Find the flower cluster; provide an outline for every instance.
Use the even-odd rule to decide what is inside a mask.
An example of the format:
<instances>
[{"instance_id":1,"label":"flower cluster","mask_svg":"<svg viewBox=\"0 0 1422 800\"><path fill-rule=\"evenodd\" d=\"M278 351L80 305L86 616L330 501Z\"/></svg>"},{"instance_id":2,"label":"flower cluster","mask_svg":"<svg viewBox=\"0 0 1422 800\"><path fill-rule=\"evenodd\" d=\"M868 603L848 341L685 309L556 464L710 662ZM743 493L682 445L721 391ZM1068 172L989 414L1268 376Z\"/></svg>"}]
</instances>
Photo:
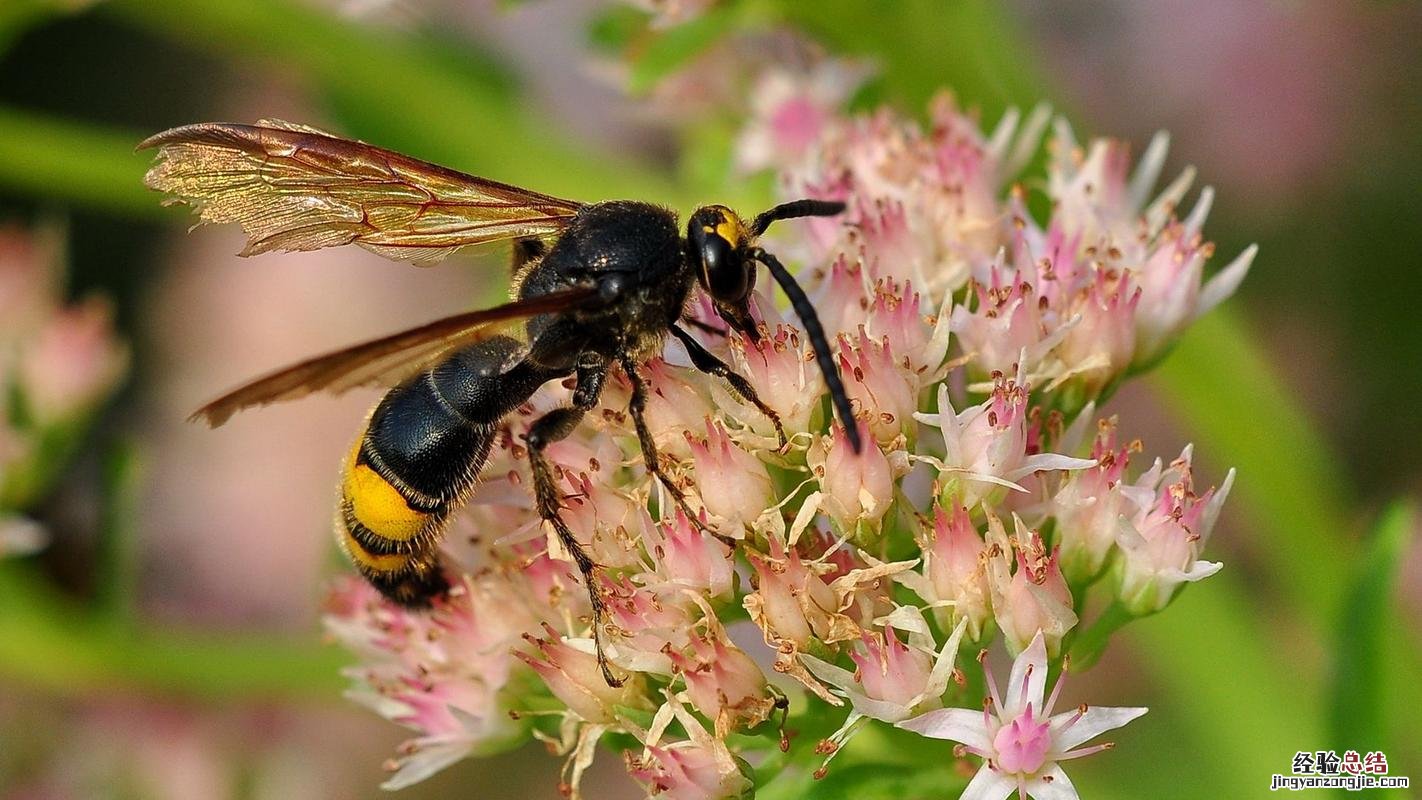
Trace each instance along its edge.
<instances>
[{"instance_id":1,"label":"flower cluster","mask_svg":"<svg viewBox=\"0 0 1422 800\"><path fill-rule=\"evenodd\" d=\"M784 194L845 201L844 215L784 225L766 246L795 262L835 348L864 448L857 454L828 409L825 384L798 321L763 294L756 298L760 340L698 332L780 415L791 444L782 448L766 418L689 364L678 344L644 367L654 437L699 519L689 520L646 471L626 414L627 383L611 386L589 424L549 450L566 497L563 517L600 566L598 587L611 609L606 641L621 687L606 684L594 657L587 596L565 554L533 511L522 435L535 415L567 400L567 386L549 386L509 419L469 506L448 537L447 556L463 577L453 595L426 615L395 609L354 579L337 589L328 628L363 660L351 673L357 698L415 732L391 766L390 787L407 785L456 760L538 737L567 757L563 787L573 794L601 738L620 743L629 772L653 797L741 798L778 745L785 770L827 774L830 758L854 759L851 738L870 724L960 741L959 755L983 759L964 797L1075 796L1059 762L1110 746L1077 747L1145 711L1080 707L1051 717L1056 692L1043 704L1047 676L1078 650L1087 596L1101 594L1115 615L1139 616L1164 609L1183 585L1220 569L1200 556L1232 481L1201 489L1188 450L1141 470L1142 443L1123 439L1116 420L1095 411L1124 377L1155 362L1187 325L1231 292L1250 266L1252 247L1205 282L1207 188L1182 219L1176 212L1190 174L1151 197L1166 151L1159 136L1132 172L1124 143L1100 140L1083 147L1044 111L1006 115L989 134L945 96L934 103L926 130L888 111L851 118L802 100L834 95L819 85L764 97L744 135L742 164L778 163ZM1005 694L960 649L985 649L998 635L1017 660ZM831 716L844 724L822 741L797 742L782 724L785 709L800 719ZM1047 174L1015 183L1051 127ZM1044 186L1050 215L1038 220L1026 185ZM721 328L703 297L688 311ZM991 691L984 707L969 692L986 678Z\"/></svg>"},{"instance_id":2,"label":"flower cluster","mask_svg":"<svg viewBox=\"0 0 1422 800\"><path fill-rule=\"evenodd\" d=\"M63 253L61 232L53 228L32 233L17 227L0 228L0 555L32 551L44 541L41 531L32 523L16 514L39 500L100 404L110 395L126 371L127 351L113 336L111 306L98 296L65 306L62 295Z\"/></svg>"}]
</instances>

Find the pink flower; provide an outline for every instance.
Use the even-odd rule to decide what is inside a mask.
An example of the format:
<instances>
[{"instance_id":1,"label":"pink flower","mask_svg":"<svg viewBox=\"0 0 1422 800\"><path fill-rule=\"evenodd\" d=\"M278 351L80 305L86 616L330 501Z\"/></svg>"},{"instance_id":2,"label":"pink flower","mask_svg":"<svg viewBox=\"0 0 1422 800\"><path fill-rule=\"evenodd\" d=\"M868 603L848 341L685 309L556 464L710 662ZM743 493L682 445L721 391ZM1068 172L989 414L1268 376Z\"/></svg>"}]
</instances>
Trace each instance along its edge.
<instances>
[{"instance_id":1,"label":"pink flower","mask_svg":"<svg viewBox=\"0 0 1422 800\"><path fill-rule=\"evenodd\" d=\"M536 655L520 651L515 654L534 669L552 693L582 720L592 723L610 723L616 720L616 707L647 708L651 705L646 696L641 676L634 672L619 688L608 685L593 653L591 639L572 641L561 636L545 623L544 638L525 633L525 639L537 649Z\"/></svg>"},{"instance_id":2,"label":"pink flower","mask_svg":"<svg viewBox=\"0 0 1422 800\"><path fill-rule=\"evenodd\" d=\"M985 626L991 619L990 597L987 582L986 560L988 549L982 537L973 526L967 509L954 503L950 512L941 505L935 506L932 526L920 539L920 547L923 553L922 573L906 572L897 578L932 607L942 612L955 624L961 621L966 623L966 635L971 642L983 639Z\"/></svg>"},{"instance_id":3,"label":"pink flower","mask_svg":"<svg viewBox=\"0 0 1422 800\"><path fill-rule=\"evenodd\" d=\"M661 797L670 800L741 800L754 794L751 769L745 762L733 755L720 738L711 736L700 723L673 698L669 698L647 735L642 753L637 755L628 750L626 756L627 768L632 777L645 785L648 797ZM661 740L672 717L687 731L688 739L666 743Z\"/></svg>"},{"instance_id":4,"label":"pink flower","mask_svg":"<svg viewBox=\"0 0 1422 800\"><path fill-rule=\"evenodd\" d=\"M914 414L916 419L940 430L945 446L944 458L920 457L938 467L945 495L957 496L963 505L972 506L984 499L1001 495L999 487L1026 492L1017 482L1027 476L1040 471L1080 469L1094 465L1092 461L1051 453L1029 453L1027 449L1028 427L1028 387L1023 383L1020 369L1016 380L996 375L990 396L981 404L959 413L954 410L945 383L938 387L938 412Z\"/></svg>"},{"instance_id":5,"label":"pink flower","mask_svg":"<svg viewBox=\"0 0 1422 800\"><path fill-rule=\"evenodd\" d=\"M761 399L780 416L783 427L790 436L810 430L811 419L825 391L823 377L814 362L813 351L799 329L791 325L777 322L755 344L738 335L730 336L731 363L734 369L749 381ZM774 435L772 424L759 411L745 404L737 403L739 409L736 418L767 438Z\"/></svg>"},{"instance_id":6,"label":"pink flower","mask_svg":"<svg viewBox=\"0 0 1422 800\"><path fill-rule=\"evenodd\" d=\"M734 576L732 554L728 546L692 524L679 510L671 521L665 521L646 530L644 538L650 546L650 554L654 560L656 575L664 581L704 593L711 598L726 598L732 593Z\"/></svg>"},{"instance_id":7,"label":"pink flower","mask_svg":"<svg viewBox=\"0 0 1422 800\"><path fill-rule=\"evenodd\" d=\"M7 344L41 324L54 308L59 290L56 279L62 242L52 229L31 233L17 226L0 226L0 344Z\"/></svg>"},{"instance_id":8,"label":"pink flower","mask_svg":"<svg viewBox=\"0 0 1422 800\"><path fill-rule=\"evenodd\" d=\"M850 700L852 711L849 719L831 741L841 746L849 739L856 722L863 717L886 722L897 723L927 709L938 707L952 677L965 625L961 621L940 648L936 650L926 622L916 608L905 605L889 615L882 633L865 632L849 655L856 668L853 673L807 654L801 658L814 675L834 687L837 693ZM910 627L909 645L899 641L895 625Z\"/></svg>"},{"instance_id":9,"label":"pink flower","mask_svg":"<svg viewBox=\"0 0 1422 800\"><path fill-rule=\"evenodd\" d=\"M687 695L693 707L713 721L717 737L722 738L736 726L754 727L767 718L774 706L764 674L754 660L731 642L719 625L708 619L707 633L692 635L686 652L670 651L669 656L676 672L682 676L687 688Z\"/></svg>"},{"instance_id":10,"label":"pink flower","mask_svg":"<svg viewBox=\"0 0 1422 800\"><path fill-rule=\"evenodd\" d=\"M1063 363L1063 372L1056 380L1068 380L1079 389L1080 403L1095 398L1129 366L1135 351L1135 313L1140 297L1140 290L1131 285L1129 275L1098 267L1092 271L1094 277L1084 290L1079 291L1070 309L1071 316L1078 322L1068 330L1055 351Z\"/></svg>"},{"instance_id":11,"label":"pink flower","mask_svg":"<svg viewBox=\"0 0 1422 800\"><path fill-rule=\"evenodd\" d=\"M952 310L952 327L964 351L971 356L970 368L975 376L985 379L994 373L1007 374L1016 371L1020 362L1026 372L1034 370L1067 331L1050 333L1042 314L1046 304L1037 295L1032 283L1020 277L1006 281L1003 269L996 265L991 269L989 284L970 283L969 296L977 301L971 312L966 304L957 306Z\"/></svg>"},{"instance_id":12,"label":"pink flower","mask_svg":"<svg viewBox=\"0 0 1422 800\"><path fill-rule=\"evenodd\" d=\"M887 457L869 438L867 425L860 423L861 434L867 445L856 455L842 427L835 425L831 436L818 440L807 455L808 464L820 484L822 495L821 508L844 534L861 538L877 531L894 498L894 472Z\"/></svg>"},{"instance_id":13,"label":"pink flower","mask_svg":"<svg viewBox=\"0 0 1422 800\"><path fill-rule=\"evenodd\" d=\"M653 359L642 367L641 374L649 387L645 418L659 450L681 458L689 453L684 433L701 429L705 419L714 415L714 408L708 400L705 389L688 381L682 370L672 369L664 359ZM625 403L614 407L626 407Z\"/></svg>"},{"instance_id":14,"label":"pink flower","mask_svg":"<svg viewBox=\"0 0 1422 800\"><path fill-rule=\"evenodd\" d=\"M507 604L508 594L517 590L501 573L493 572L466 582L428 614L416 614L389 604L364 581L344 580L330 596L325 626L342 644L366 655L367 667L348 671L355 685L347 695L378 713L415 731L417 735L403 744L384 788L393 789L411 785L465 757L503 751L522 742L527 726L509 717L509 699L504 691L518 667L509 650L524 626L534 623L519 604ZM499 613L480 613L497 602L506 604Z\"/></svg>"},{"instance_id":15,"label":"pink flower","mask_svg":"<svg viewBox=\"0 0 1422 800\"><path fill-rule=\"evenodd\" d=\"M1014 792L1042 800L1057 800L1080 797L1059 763L1112 748L1110 743L1082 748L1078 746L1107 731L1119 728L1148 712L1146 708L1081 707L1052 716L1062 682L1058 680L1051 695L1043 704L1048 670L1046 645L1039 633L1015 659L1004 698L990 672L986 674L990 692L981 712L960 708L938 709L898 723L898 727L932 738L961 742L962 750L980 757L985 761L963 793L962 800L1002 800Z\"/></svg>"},{"instance_id":16,"label":"pink flower","mask_svg":"<svg viewBox=\"0 0 1422 800\"><path fill-rule=\"evenodd\" d=\"M88 411L112 390L126 369L128 352L113 338L111 305L100 298L91 298L80 305L61 311L46 322L35 339L22 353L19 368L19 378L27 407L42 424L49 424Z\"/></svg>"},{"instance_id":17,"label":"pink flower","mask_svg":"<svg viewBox=\"0 0 1422 800\"><path fill-rule=\"evenodd\" d=\"M1187 446L1177 460L1164 470L1159 461L1133 485L1126 489L1136 508L1117 529L1117 541L1122 551L1118 597L1134 614L1145 614L1160 610L1170 603L1181 584L1200 580L1217 572L1223 564L1198 560L1234 481L1234 471L1230 470L1221 486L1196 496L1193 486L1192 449Z\"/></svg>"},{"instance_id":18,"label":"pink flower","mask_svg":"<svg viewBox=\"0 0 1422 800\"><path fill-rule=\"evenodd\" d=\"M770 555L766 557L749 550L747 556L756 574L756 592L745 599L753 620L769 635L803 648L815 637L826 638L832 636L834 616L840 605L829 585L803 561L794 549L787 551L774 536L770 538Z\"/></svg>"},{"instance_id":19,"label":"pink flower","mask_svg":"<svg viewBox=\"0 0 1422 800\"><path fill-rule=\"evenodd\" d=\"M742 170L751 171L793 163L805 157L815 145L839 108L867 76L868 71L864 66L834 59L823 59L806 70L775 68L765 71L751 92L751 117L736 145L736 162Z\"/></svg>"},{"instance_id":20,"label":"pink flower","mask_svg":"<svg viewBox=\"0 0 1422 800\"><path fill-rule=\"evenodd\" d=\"M917 376L910 366L899 362L887 339L876 341L861 326L856 337L840 336L838 358L839 368L857 418L867 424L867 432L881 445L887 446L900 436L910 432L915 427L912 416L916 409Z\"/></svg>"},{"instance_id":21,"label":"pink flower","mask_svg":"<svg viewBox=\"0 0 1422 800\"><path fill-rule=\"evenodd\" d=\"M1142 292L1136 316L1136 349L1132 366L1140 369L1153 363L1190 324L1233 294L1245 277L1257 252L1257 245L1250 245L1208 281L1201 281L1204 265L1214 252L1214 246L1201 240L1197 227L1204 219L1199 209L1208 207L1211 194L1208 189L1202 192L1196 211L1185 224L1176 223L1166 227L1152 252L1136 274Z\"/></svg>"},{"instance_id":22,"label":"pink flower","mask_svg":"<svg viewBox=\"0 0 1422 800\"><path fill-rule=\"evenodd\" d=\"M1129 506L1121 488L1131 452L1140 449L1139 441L1118 446L1116 418L1100 421L1092 453L1095 466L1069 473L1050 499L1052 515L1055 519L1063 572L1073 585L1084 585L1100 573L1116 541L1119 518Z\"/></svg>"},{"instance_id":23,"label":"pink flower","mask_svg":"<svg viewBox=\"0 0 1422 800\"><path fill-rule=\"evenodd\" d=\"M874 287L874 298L864 327L871 336L883 339L891 352L898 354L897 359L905 374L913 377L912 385L915 391L938 377L938 371L947 352L950 329L950 321L946 304L942 313L931 317L922 312L923 299L910 283L900 283L890 280L879 280Z\"/></svg>"},{"instance_id":24,"label":"pink flower","mask_svg":"<svg viewBox=\"0 0 1422 800\"><path fill-rule=\"evenodd\" d=\"M706 436L704 440L686 434L694 463L697 490L708 513L728 526L722 530L731 535L751 526L770 503L773 488L765 466L753 455L732 442L722 424L706 419L705 424Z\"/></svg>"},{"instance_id":25,"label":"pink flower","mask_svg":"<svg viewBox=\"0 0 1422 800\"><path fill-rule=\"evenodd\" d=\"M673 586L642 587L634 586L626 575L618 579L604 579L603 584L612 625L618 636L610 650L611 659L619 666L641 672L670 673L672 665L667 655L670 650L680 650L688 646L692 627L701 614L682 590Z\"/></svg>"},{"instance_id":26,"label":"pink flower","mask_svg":"<svg viewBox=\"0 0 1422 800\"><path fill-rule=\"evenodd\" d=\"M1045 634L1048 647L1054 653L1059 649L1062 639L1079 621L1073 609L1073 599L1059 568L1057 550L1048 554L1039 534L1025 530L1020 519L1014 515L1015 533L1011 540L1007 537L1000 518L989 514L987 541L995 550L989 561L988 581L995 618L1011 651L1021 652L1038 632ZM1014 562L1016 571L1009 571Z\"/></svg>"}]
</instances>

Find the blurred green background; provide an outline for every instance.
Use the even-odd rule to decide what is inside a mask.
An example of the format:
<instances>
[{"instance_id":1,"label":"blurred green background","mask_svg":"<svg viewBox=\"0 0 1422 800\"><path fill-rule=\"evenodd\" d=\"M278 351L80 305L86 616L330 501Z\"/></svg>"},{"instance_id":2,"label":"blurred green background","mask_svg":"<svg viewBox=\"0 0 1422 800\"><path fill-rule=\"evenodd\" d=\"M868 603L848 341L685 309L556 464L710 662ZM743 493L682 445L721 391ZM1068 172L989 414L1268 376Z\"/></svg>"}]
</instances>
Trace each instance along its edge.
<instances>
[{"instance_id":1,"label":"blurred green background","mask_svg":"<svg viewBox=\"0 0 1422 800\"><path fill-rule=\"evenodd\" d=\"M1083 763L1078 783L1088 797L1258 797L1298 750L1385 749L1396 773L1422 778L1422 741L1411 718L1422 705L1422 566L1404 499L1422 487L1422 329L1412 311L1422 291L1422 50L1422 7L1415 3L1095 0L1087 3L743 0L689 24L627 42L640 12L593 2L205 0L0 0L0 222L64 223L74 298L99 291L117 300L117 328L133 349L132 375L52 490L27 510L54 538L43 554L0 564L0 797L371 797L399 731L340 700L341 653L317 645L320 586L331 565L326 523L336 465L370 395L251 415L215 433L183 426L185 413L215 390L287 359L452 310L488 291L457 265L416 274L357 252L237 260L233 231L182 236L188 220L141 186L147 157L131 150L146 134L184 122L275 116L311 122L450 166L584 200L635 195L686 208L706 200L758 205L767 185L730 174L724 119L683 126L644 114L638 93L733 29L797 26L837 54L866 57L878 70L861 103L890 102L915 113L944 85L991 123L1007 107L1049 102L1087 135L1117 135L1142 145L1157 128L1173 132L1172 166L1194 163L1219 194L1207 231L1227 259L1253 241L1262 251L1239 296L1200 323L1159 369L1112 402L1154 456L1193 440L1209 481L1235 465L1241 478L1210 549L1226 570L1186 593L1168 613L1132 625L1099 666L1069 686L1068 697L1153 708L1111 755ZM494 762L467 762L406 793L412 796L555 797L554 763L533 747ZM629 795L619 764L605 758L589 797Z\"/></svg>"}]
</instances>

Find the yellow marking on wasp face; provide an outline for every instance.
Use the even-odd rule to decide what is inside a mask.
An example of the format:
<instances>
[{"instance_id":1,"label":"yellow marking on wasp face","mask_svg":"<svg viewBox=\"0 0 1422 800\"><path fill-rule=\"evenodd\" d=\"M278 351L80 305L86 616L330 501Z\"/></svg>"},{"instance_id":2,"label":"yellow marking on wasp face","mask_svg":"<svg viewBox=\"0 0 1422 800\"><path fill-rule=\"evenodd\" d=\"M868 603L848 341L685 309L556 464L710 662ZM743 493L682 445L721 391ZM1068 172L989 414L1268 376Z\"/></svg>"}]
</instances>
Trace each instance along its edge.
<instances>
[{"instance_id":1,"label":"yellow marking on wasp face","mask_svg":"<svg viewBox=\"0 0 1422 800\"><path fill-rule=\"evenodd\" d=\"M412 509L399 491L367 465L355 463L359 446L358 442L348 463L343 483L343 495L350 501L354 517L371 532L394 541L406 541L418 535L424 529L429 514Z\"/></svg>"},{"instance_id":2,"label":"yellow marking on wasp face","mask_svg":"<svg viewBox=\"0 0 1422 800\"><path fill-rule=\"evenodd\" d=\"M716 210L720 217L720 221L714 228L714 233L734 246L738 246L748 238L748 231L737 214L725 206L717 206ZM713 231L708 229L708 233Z\"/></svg>"},{"instance_id":3,"label":"yellow marking on wasp face","mask_svg":"<svg viewBox=\"0 0 1422 800\"><path fill-rule=\"evenodd\" d=\"M359 566L366 570L377 572L400 572L407 568L411 555L399 553L383 555L378 555L368 552L352 535L344 525L339 525L340 538L344 549L352 560Z\"/></svg>"}]
</instances>

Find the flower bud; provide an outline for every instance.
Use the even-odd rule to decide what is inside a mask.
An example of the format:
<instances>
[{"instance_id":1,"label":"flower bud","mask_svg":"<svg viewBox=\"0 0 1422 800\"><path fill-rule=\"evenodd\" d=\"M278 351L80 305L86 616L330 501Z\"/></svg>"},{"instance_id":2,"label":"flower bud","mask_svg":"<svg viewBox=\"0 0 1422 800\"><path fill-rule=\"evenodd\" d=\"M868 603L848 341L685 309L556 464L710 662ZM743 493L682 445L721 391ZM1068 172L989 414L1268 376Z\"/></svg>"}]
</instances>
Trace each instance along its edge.
<instances>
[{"instance_id":1,"label":"flower bud","mask_svg":"<svg viewBox=\"0 0 1422 800\"><path fill-rule=\"evenodd\" d=\"M1079 316L1078 324L1069 329L1054 353L1062 360L1065 372L1079 389L1082 402L1096 397L1129 366L1135 351L1135 310L1141 296L1140 290L1132 285L1129 274L1097 267L1094 279L1069 310L1071 316Z\"/></svg>"},{"instance_id":2,"label":"flower bud","mask_svg":"<svg viewBox=\"0 0 1422 800\"><path fill-rule=\"evenodd\" d=\"M849 653L856 666L855 676L868 698L902 706L910 706L921 699L929 682L934 660L927 654L903 645L892 626L880 632L864 632L860 641Z\"/></svg>"},{"instance_id":3,"label":"flower bud","mask_svg":"<svg viewBox=\"0 0 1422 800\"><path fill-rule=\"evenodd\" d=\"M647 385L647 399L645 413L648 428L658 449L673 456L682 457L689 455L685 432L699 430L705 418L715 415L704 390L693 385L662 359L656 358L641 366L641 374Z\"/></svg>"},{"instance_id":4,"label":"flower bud","mask_svg":"<svg viewBox=\"0 0 1422 800\"><path fill-rule=\"evenodd\" d=\"M886 446L905 433L911 433L915 426L912 415L916 410L916 375L908 365L896 362L887 340L876 341L870 338L861 325L857 337L841 336L838 358L840 372L844 379L846 390L857 418L864 423L875 441Z\"/></svg>"},{"instance_id":5,"label":"flower bud","mask_svg":"<svg viewBox=\"0 0 1422 800\"><path fill-rule=\"evenodd\" d=\"M1000 518L990 515L988 542L996 550L989 562L989 582L995 619L1013 653L1019 653L1030 643L1039 630L1043 633L1049 650L1054 654L1059 650L1062 638L1078 623L1070 591L1059 569L1056 550L1048 555L1038 533L1024 530L1020 520L1014 516L1016 533L1010 541L1006 535ZM1010 572L1010 565L1015 562L1016 572Z\"/></svg>"},{"instance_id":6,"label":"flower bud","mask_svg":"<svg viewBox=\"0 0 1422 800\"><path fill-rule=\"evenodd\" d=\"M804 563L793 548L787 553L777 537L771 536L771 554L767 557L749 550L747 556L756 573L756 592L747 599L747 607L758 604L760 619L753 611L752 618L775 639L791 642L803 649L815 637L823 637L830 632L833 614L837 611L838 603L830 586Z\"/></svg>"},{"instance_id":7,"label":"flower bud","mask_svg":"<svg viewBox=\"0 0 1422 800\"><path fill-rule=\"evenodd\" d=\"M593 653L573 646L545 623L544 628L547 639L525 634L525 639L537 648L538 656L519 651L516 655L535 670L555 696L583 720L594 723L611 723L616 717L616 707L647 708L651 705L646 698L642 678L637 672L627 677L621 688L608 685Z\"/></svg>"},{"instance_id":8,"label":"flower bud","mask_svg":"<svg viewBox=\"0 0 1422 800\"><path fill-rule=\"evenodd\" d=\"M665 521L648 529L646 533L657 576L669 582L704 593L713 598L729 597L733 589L734 567L730 547L692 524L679 510L671 521Z\"/></svg>"},{"instance_id":9,"label":"flower bud","mask_svg":"<svg viewBox=\"0 0 1422 800\"><path fill-rule=\"evenodd\" d=\"M734 726L754 727L766 718L773 706L765 676L753 659L729 641L719 627L702 635L693 635L687 652L670 652L671 664L683 677L692 706L708 718L715 721L718 737L723 737Z\"/></svg>"},{"instance_id":10,"label":"flower bud","mask_svg":"<svg viewBox=\"0 0 1422 800\"><path fill-rule=\"evenodd\" d=\"M1072 585L1082 585L1092 580L1099 574L1115 544L1119 518L1128 506L1120 486L1132 451L1139 448L1139 441L1118 447L1115 418L1100 422L1092 453L1096 466L1070 473L1051 498L1051 510L1055 520L1063 572Z\"/></svg>"},{"instance_id":11,"label":"flower bud","mask_svg":"<svg viewBox=\"0 0 1422 800\"><path fill-rule=\"evenodd\" d=\"M855 453L842 427L834 425L832 436L819 439L807 455L808 462L819 483L824 496L822 507L841 532L860 538L877 533L881 521L894 499L894 476L888 459L870 437L867 424L859 423L864 445L861 452Z\"/></svg>"},{"instance_id":12,"label":"flower bud","mask_svg":"<svg viewBox=\"0 0 1422 800\"><path fill-rule=\"evenodd\" d=\"M980 640L991 613L984 558L987 546L972 524L968 510L955 504L949 512L940 505L935 508L933 525L927 542L922 542L924 557L924 573L932 588L932 601L951 602L951 619L954 624L963 619L967 620L966 635L970 641Z\"/></svg>"},{"instance_id":13,"label":"flower bud","mask_svg":"<svg viewBox=\"0 0 1422 800\"><path fill-rule=\"evenodd\" d=\"M696 481L702 502L710 515L726 522L736 531L749 527L771 503L773 489L767 469L756 457L732 442L720 422L713 422L708 418L705 422L707 437L704 441L686 434L695 465Z\"/></svg>"},{"instance_id":14,"label":"flower bud","mask_svg":"<svg viewBox=\"0 0 1422 800\"><path fill-rule=\"evenodd\" d=\"M758 342L751 342L739 335L730 337L733 368L748 380L762 401L777 412L788 435L809 431L812 415L818 408L825 389L823 377L814 362L813 352L800 330L786 323L775 323L773 332L761 337ZM772 424L760 411L745 405L740 418L762 435L774 434Z\"/></svg>"},{"instance_id":15,"label":"flower bud","mask_svg":"<svg viewBox=\"0 0 1422 800\"><path fill-rule=\"evenodd\" d=\"M668 701L677 721L687 733L688 739L665 744L659 741L662 730L647 740L640 756L629 750L625 756L628 770L632 777L646 785L648 796L676 800L749 800L755 795L750 766L732 754L719 736L714 737L672 696ZM665 706L658 716L666 712Z\"/></svg>"}]
</instances>

